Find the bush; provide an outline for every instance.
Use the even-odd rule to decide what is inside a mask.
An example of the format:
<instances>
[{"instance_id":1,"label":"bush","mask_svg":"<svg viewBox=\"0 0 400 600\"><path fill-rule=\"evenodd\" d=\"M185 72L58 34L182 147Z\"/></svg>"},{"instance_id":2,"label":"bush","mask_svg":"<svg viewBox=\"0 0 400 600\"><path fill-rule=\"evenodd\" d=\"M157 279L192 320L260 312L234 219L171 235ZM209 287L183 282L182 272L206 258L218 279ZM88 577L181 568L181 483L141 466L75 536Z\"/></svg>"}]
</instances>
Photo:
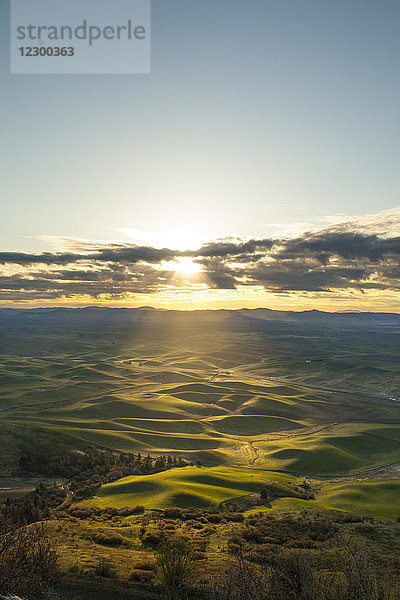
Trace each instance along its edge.
<instances>
[{"instance_id":1,"label":"bush","mask_svg":"<svg viewBox=\"0 0 400 600\"><path fill-rule=\"evenodd\" d=\"M242 554L238 552L235 564L231 564L226 570L211 583L210 595L213 600L269 600L268 587L268 576L261 568L251 563L243 558Z\"/></svg>"},{"instance_id":2,"label":"bush","mask_svg":"<svg viewBox=\"0 0 400 600\"><path fill-rule=\"evenodd\" d=\"M136 514L141 513L145 511L145 507L141 505L136 505L138 506L130 507L125 507L118 510L118 515L124 517L130 516Z\"/></svg>"},{"instance_id":3,"label":"bush","mask_svg":"<svg viewBox=\"0 0 400 600\"><path fill-rule=\"evenodd\" d=\"M95 543L108 546L117 546L126 545L126 546L130 545L129 540L120 534L116 532L111 533L107 532L98 532L91 535L90 539L94 541Z\"/></svg>"},{"instance_id":4,"label":"bush","mask_svg":"<svg viewBox=\"0 0 400 600\"><path fill-rule=\"evenodd\" d=\"M337 526L331 522L319 519L307 519L299 517L284 516L277 518L261 514L246 518L246 527L242 534L244 539L259 544L269 543L272 538L275 544L302 547L317 547L316 544L323 542L333 537L337 530Z\"/></svg>"},{"instance_id":5,"label":"bush","mask_svg":"<svg viewBox=\"0 0 400 600\"><path fill-rule=\"evenodd\" d=\"M195 559L190 545L181 539L165 540L157 552L156 557L161 582L171 589L176 590L184 587L192 582L194 578L196 569L195 566Z\"/></svg>"},{"instance_id":6,"label":"bush","mask_svg":"<svg viewBox=\"0 0 400 600\"><path fill-rule=\"evenodd\" d=\"M207 517L209 522L215 524L219 524L222 520L223 517L219 514L212 514Z\"/></svg>"},{"instance_id":7,"label":"bush","mask_svg":"<svg viewBox=\"0 0 400 600\"><path fill-rule=\"evenodd\" d=\"M177 519L182 519L184 512L182 509L178 508L170 508L164 510L164 515L166 518Z\"/></svg>"},{"instance_id":8,"label":"bush","mask_svg":"<svg viewBox=\"0 0 400 600\"><path fill-rule=\"evenodd\" d=\"M131 581L142 583L148 583L152 580L154 575L151 571L138 569L134 569L129 573L128 577L128 580Z\"/></svg>"},{"instance_id":9,"label":"bush","mask_svg":"<svg viewBox=\"0 0 400 600\"><path fill-rule=\"evenodd\" d=\"M43 594L48 587L58 577L58 557L52 546L48 536L45 524L38 524L27 526L10 525L2 521L0 525L0 591L21 594L28 593L33 596Z\"/></svg>"},{"instance_id":10,"label":"bush","mask_svg":"<svg viewBox=\"0 0 400 600\"><path fill-rule=\"evenodd\" d=\"M134 569L136 570L147 571L154 571L156 568L156 564L150 561L142 560L144 561L139 561L135 563Z\"/></svg>"},{"instance_id":11,"label":"bush","mask_svg":"<svg viewBox=\"0 0 400 600\"><path fill-rule=\"evenodd\" d=\"M150 531L143 534L141 538L143 543L146 544L158 545L161 541L161 535L155 532Z\"/></svg>"},{"instance_id":12,"label":"bush","mask_svg":"<svg viewBox=\"0 0 400 600\"><path fill-rule=\"evenodd\" d=\"M117 578L117 572L114 566L104 559L100 559L98 563L95 567L93 572L96 576L100 577L113 579Z\"/></svg>"},{"instance_id":13,"label":"bush","mask_svg":"<svg viewBox=\"0 0 400 600\"><path fill-rule=\"evenodd\" d=\"M69 567L67 572L78 576L82 576L86 574L86 572L80 565L76 564L73 565Z\"/></svg>"}]
</instances>

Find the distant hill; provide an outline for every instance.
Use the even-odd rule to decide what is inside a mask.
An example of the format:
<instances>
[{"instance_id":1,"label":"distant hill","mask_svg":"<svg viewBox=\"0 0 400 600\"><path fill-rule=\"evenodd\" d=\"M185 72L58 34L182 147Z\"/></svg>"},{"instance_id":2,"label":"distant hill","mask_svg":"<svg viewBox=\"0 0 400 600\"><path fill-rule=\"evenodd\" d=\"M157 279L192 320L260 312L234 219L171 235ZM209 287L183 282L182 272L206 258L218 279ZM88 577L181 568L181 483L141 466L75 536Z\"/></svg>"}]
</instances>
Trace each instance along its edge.
<instances>
[{"instance_id":1,"label":"distant hill","mask_svg":"<svg viewBox=\"0 0 400 600\"><path fill-rule=\"evenodd\" d=\"M158 309L148 306L137 308L122 308L96 307L72 308L65 307L22 309L0 308L0 325L10 322L17 324L61 324L66 323L75 324L84 323L88 325L124 324L128 325L139 322L153 324L171 322L177 325L188 323L226 322L233 327L243 325L257 326L257 320L262 327L262 322L289 323L314 326L337 327L400 327L400 314L394 313L352 312L338 312L334 313L312 310L299 312L291 311L279 311L265 308L230 310L226 309L218 310L179 311L173 310Z\"/></svg>"}]
</instances>

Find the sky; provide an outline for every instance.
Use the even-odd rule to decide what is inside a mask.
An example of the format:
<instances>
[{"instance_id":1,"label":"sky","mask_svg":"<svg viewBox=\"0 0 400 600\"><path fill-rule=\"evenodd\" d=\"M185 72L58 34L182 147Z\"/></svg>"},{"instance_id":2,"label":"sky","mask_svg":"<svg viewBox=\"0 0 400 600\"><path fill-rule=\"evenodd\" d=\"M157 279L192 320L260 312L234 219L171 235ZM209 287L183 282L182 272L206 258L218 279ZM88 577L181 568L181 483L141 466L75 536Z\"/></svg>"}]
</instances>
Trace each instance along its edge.
<instances>
[{"instance_id":1,"label":"sky","mask_svg":"<svg viewBox=\"0 0 400 600\"><path fill-rule=\"evenodd\" d=\"M152 0L152 67L149 75L11 75L9 64L9 2L1 0L0 106L1 134L0 306L104 305L133 306L150 305L166 308L233 308L257 306L292 309L400 311L400 213L399 204L400 76L400 3L396 0L162 0Z\"/></svg>"}]
</instances>

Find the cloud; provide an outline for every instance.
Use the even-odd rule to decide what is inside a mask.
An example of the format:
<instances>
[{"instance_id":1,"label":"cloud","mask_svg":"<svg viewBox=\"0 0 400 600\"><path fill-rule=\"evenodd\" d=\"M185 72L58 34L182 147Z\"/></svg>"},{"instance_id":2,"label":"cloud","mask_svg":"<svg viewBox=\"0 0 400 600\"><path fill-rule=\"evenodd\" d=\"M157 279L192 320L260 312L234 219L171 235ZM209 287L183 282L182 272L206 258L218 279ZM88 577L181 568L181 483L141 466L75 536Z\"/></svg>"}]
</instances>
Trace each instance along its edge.
<instances>
[{"instance_id":1,"label":"cloud","mask_svg":"<svg viewBox=\"0 0 400 600\"><path fill-rule=\"evenodd\" d=\"M106 245L102 248L97 246L95 251L91 250L85 253L75 253L71 252L61 253L51 253L47 252L39 254L30 254L19 252L0 252L0 264L5 264L10 263L22 265L32 265L36 264L55 265L72 264L80 262L107 263L107 262L122 263L135 263L140 262L155 263L159 263L164 260L172 260L177 256L177 252L169 249L158 249L147 246L140 246L124 244L115 244L111 246Z\"/></svg>"},{"instance_id":2,"label":"cloud","mask_svg":"<svg viewBox=\"0 0 400 600\"><path fill-rule=\"evenodd\" d=\"M233 290L255 287L278 293L322 293L338 294L352 290L360 292L392 290L397 293L400 289L400 211L392 210L379 215L345 221L289 238L285 237L254 239L226 238L207 243L196 250L183 251L117 242L107 243L68 240L68 247L62 252L44 252L39 254L16 252L0 252L0 263L5 266L0 277L0 298L18 300L22 298L42 299L78 296L121 298L134 294L151 294L166 290L193 289L200 284L214 290ZM172 263L182 257L190 257L203 268L191 278L164 268L164 262Z\"/></svg>"},{"instance_id":3,"label":"cloud","mask_svg":"<svg viewBox=\"0 0 400 600\"><path fill-rule=\"evenodd\" d=\"M56 264L70 264L79 260L78 255L70 253L50 253L46 252L41 254L31 254L19 252L0 252L0 264L17 264L22 266L26 265L27 266L37 264L51 265Z\"/></svg>"},{"instance_id":4,"label":"cloud","mask_svg":"<svg viewBox=\"0 0 400 600\"><path fill-rule=\"evenodd\" d=\"M240 240L236 241L228 239L229 240L222 240L206 244L198 250L191 253L191 256L200 257L234 257L242 255L250 255L259 250L268 250L272 248L276 241L270 239L258 240L253 239L246 241L242 241Z\"/></svg>"},{"instance_id":5,"label":"cloud","mask_svg":"<svg viewBox=\"0 0 400 600\"><path fill-rule=\"evenodd\" d=\"M300 257L312 257L320 262L325 264L330 261L333 257L337 257L348 260L365 259L372 261L379 261L386 257L391 256L396 257L400 256L400 237L392 238L381 238L376 235L370 235L356 232L338 231L328 231L318 233L307 233L302 236L286 242L278 254L278 257L284 259Z\"/></svg>"}]
</instances>

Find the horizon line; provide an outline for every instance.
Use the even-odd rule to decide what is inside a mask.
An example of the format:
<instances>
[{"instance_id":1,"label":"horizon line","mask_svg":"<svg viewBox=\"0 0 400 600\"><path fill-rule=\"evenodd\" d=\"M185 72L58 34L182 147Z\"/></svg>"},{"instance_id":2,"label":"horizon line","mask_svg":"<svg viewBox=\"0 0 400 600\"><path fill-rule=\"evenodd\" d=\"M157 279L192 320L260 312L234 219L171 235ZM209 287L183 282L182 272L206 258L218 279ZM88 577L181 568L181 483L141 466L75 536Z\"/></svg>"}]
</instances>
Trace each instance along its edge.
<instances>
[{"instance_id":1,"label":"horizon line","mask_svg":"<svg viewBox=\"0 0 400 600\"><path fill-rule=\"evenodd\" d=\"M85 306L77 306L73 307L63 306L23 307L8 307L0 306L0 310L19 310L23 311L46 310L86 310L90 309L109 310L152 310L162 312L180 312L184 313L215 312L229 312L252 311L264 310L272 312L303 314L312 312L331 315L371 314L384 315L400 315L400 312L389 311L368 311L358 310L336 311L329 311L316 309L300 310L271 309L267 307L263 307L247 308L249 307L233 308L188 309L180 308L159 308L148 305L144 306L131 307L127 306L115 306L117 307L107 306L87 305Z\"/></svg>"}]
</instances>

